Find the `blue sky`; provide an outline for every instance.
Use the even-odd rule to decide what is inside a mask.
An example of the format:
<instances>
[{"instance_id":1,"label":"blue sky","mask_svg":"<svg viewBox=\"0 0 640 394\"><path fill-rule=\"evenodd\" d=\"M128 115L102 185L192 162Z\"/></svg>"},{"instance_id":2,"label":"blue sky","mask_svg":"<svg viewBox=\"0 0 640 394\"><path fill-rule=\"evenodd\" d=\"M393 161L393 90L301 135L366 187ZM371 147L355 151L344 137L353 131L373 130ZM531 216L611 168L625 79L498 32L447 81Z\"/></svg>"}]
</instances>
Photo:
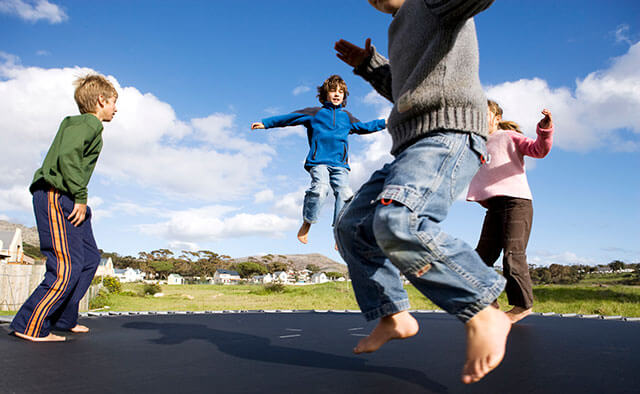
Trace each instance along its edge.
<instances>
[{"instance_id":1,"label":"blue sky","mask_svg":"<svg viewBox=\"0 0 640 394\"><path fill-rule=\"evenodd\" d=\"M72 98L72 79L91 70L108 75L119 89L118 115L104 130L104 148L89 187L90 203L95 212L94 231L100 248L126 255L161 248L206 249L236 257L265 253L321 253L341 262L332 245L331 202L326 204L320 221L311 228L309 245L300 245L295 236L301 221L301 203L309 178L302 165L308 147L303 128L249 131L251 121L317 104L314 88L334 72L345 77L351 92L347 108L364 122L387 115L390 106L333 54L333 43L341 38L360 44L368 37L386 55L386 30L391 17L374 10L365 0L301 1L278 0L198 1L115 1L100 3L82 1L0 0L0 218L34 226L28 186L34 171L39 166L63 116L78 113ZM618 259L628 262L640 262L640 181L640 3L636 1L532 1L500 0L476 18L481 60L480 76L488 95L504 106L506 119L517 120L531 137L543 106L552 110L556 126L554 148L545 159L527 162L529 180L534 197L534 224L527 255L533 264L603 264ZM351 137L352 187L356 190L372 171L391 159L388 133ZM442 227L475 246L485 211L478 205L458 200Z\"/></svg>"}]
</instances>

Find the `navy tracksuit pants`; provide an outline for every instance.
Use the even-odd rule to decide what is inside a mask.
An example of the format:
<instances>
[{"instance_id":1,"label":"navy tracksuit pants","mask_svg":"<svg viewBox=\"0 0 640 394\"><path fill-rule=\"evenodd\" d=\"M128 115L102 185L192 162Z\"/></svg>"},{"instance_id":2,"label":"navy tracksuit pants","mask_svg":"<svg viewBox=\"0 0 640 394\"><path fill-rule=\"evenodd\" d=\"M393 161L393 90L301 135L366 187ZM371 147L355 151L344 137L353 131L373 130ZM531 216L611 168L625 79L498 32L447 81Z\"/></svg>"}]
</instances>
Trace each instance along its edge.
<instances>
[{"instance_id":1,"label":"navy tracksuit pants","mask_svg":"<svg viewBox=\"0 0 640 394\"><path fill-rule=\"evenodd\" d=\"M46 271L44 279L22 306L11 323L11 328L17 332L34 337L46 337L52 329L69 330L77 324L79 303L89 287L100 262L100 254L94 238L91 226L91 212L88 207L85 220L77 227L73 226L67 218L73 210L74 202L70 197L54 189L33 191L33 204L40 241L40 248L46 259Z\"/></svg>"}]
</instances>

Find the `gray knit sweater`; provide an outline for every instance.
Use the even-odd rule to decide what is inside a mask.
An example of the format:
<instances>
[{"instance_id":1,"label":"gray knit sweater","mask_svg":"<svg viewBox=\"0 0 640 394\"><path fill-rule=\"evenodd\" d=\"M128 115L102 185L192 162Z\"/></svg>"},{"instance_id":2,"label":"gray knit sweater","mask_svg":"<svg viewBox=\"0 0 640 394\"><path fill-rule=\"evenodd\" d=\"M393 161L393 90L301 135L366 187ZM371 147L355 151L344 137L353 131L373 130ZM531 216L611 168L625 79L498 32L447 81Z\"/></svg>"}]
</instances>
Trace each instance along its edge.
<instances>
[{"instance_id":1,"label":"gray knit sweater","mask_svg":"<svg viewBox=\"0 0 640 394\"><path fill-rule=\"evenodd\" d=\"M393 141L391 152L394 156L430 132L446 129L475 133L486 138L488 134L486 121L487 103L478 75L479 64L477 40L473 16L489 7L494 0L407 0L395 15L389 27L389 61L373 49L373 55L353 71L367 80L380 94L394 103L387 126Z\"/></svg>"}]
</instances>

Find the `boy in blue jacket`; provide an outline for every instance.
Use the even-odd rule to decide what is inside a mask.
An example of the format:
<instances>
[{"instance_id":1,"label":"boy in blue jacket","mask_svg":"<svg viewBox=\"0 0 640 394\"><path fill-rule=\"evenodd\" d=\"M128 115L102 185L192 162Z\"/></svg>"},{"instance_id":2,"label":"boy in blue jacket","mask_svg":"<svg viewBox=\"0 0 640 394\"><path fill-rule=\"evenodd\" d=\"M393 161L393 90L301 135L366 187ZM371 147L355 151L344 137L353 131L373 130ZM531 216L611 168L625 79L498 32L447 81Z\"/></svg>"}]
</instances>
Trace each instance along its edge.
<instances>
[{"instance_id":1,"label":"boy in blue jacket","mask_svg":"<svg viewBox=\"0 0 640 394\"><path fill-rule=\"evenodd\" d=\"M317 221L320 209L329 192L329 187L333 190L335 201L333 223L347 200L353 195L348 183L348 138L349 134L368 134L384 129L387 121L380 119L365 123L361 122L344 109L348 92L345 81L339 75L331 75L318 89L318 98L323 107L310 107L287 114L266 118L259 122L252 123L251 129L264 129L289 126L304 125L307 130L308 141L310 148L304 166L311 176L311 186L305 193L303 209L303 222L298 233L298 239L305 245L308 241L308 234L311 224Z\"/></svg>"}]
</instances>

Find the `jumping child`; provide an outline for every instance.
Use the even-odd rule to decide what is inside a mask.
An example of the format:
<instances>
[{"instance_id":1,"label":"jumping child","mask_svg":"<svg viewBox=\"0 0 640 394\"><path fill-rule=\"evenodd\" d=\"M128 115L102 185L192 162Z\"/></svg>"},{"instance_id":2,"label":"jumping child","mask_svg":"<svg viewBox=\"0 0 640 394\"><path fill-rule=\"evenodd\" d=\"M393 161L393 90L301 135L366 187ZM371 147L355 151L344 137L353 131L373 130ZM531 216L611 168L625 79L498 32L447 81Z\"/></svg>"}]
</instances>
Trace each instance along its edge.
<instances>
[{"instance_id":1,"label":"jumping child","mask_svg":"<svg viewBox=\"0 0 640 394\"><path fill-rule=\"evenodd\" d=\"M49 331L55 329L80 333L88 332L90 328L77 324L79 303L90 285L100 261L100 254L93 235L91 224L91 210L87 205L87 187L103 144L102 139L103 122L110 122L116 113L117 92L111 83L102 75L87 75L76 80L75 99L81 115L67 117L63 120L40 169L36 170L30 190L33 195L33 203L41 250L46 259L46 271L44 279L22 306L10 325L16 336L32 341L64 341L66 337L53 334Z\"/></svg>"},{"instance_id":2,"label":"jumping child","mask_svg":"<svg viewBox=\"0 0 640 394\"><path fill-rule=\"evenodd\" d=\"M374 173L342 211L335 226L338 249L347 263L358 303L367 321L381 318L374 330L357 344L354 353L373 352L390 340L411 337L419 331L418 323L408 312L409 302L400 277L400 272L423 294L465 324L467 343L466 361L462 373L462 382L467 383L478 381L498 365L503 358L511 322L505 313L490 305L504 289L505 279L487 266L473 249L462 241L444 233L439 226L454 200L464 191L486 156L485 142L487 137L486 100L479 78L479 56L473 16L489 7L493 0L368 0L377 10L394 15L388 32L389 60L380 55L367 38L364 49L342 39L336 43L337 56L351 66L383 96L394 103L388 122L394 161Z\"/></svg>"},{"instance_id":3,"label":"jumping child","mask_svg":"<svg viewBox=\"0 0 640 394\"><path fill-rule=\"evenodd\" d=\"M503 272L506 279L506 291L509 304L514 307L506 313L514 324L532 312L533 300L532 283L526 258L526 249L532 225L532 196L526 176L524 157L544 158L551 149L552 144L553 126L551 114L546 108L541 112L544 116L537 125L537 139L533 140L523 135L518 123L502 120L503 109L495 102L488 100L488 119L489 135L486 147L491 160L482 166L471 182L467 197L467 201L476 201L487 209L480 238L476 250L487 266L492 267L502 251L503 254Z\"/></svg>"},{"instance_id":4,"label":"jumping child","mask_svg":"<svg viewBox=\"0 0 640 394\"><path fill-rule=\"evenodd\" d=\"M310 148L304 166L311 176L311 186L305 193L303 208L303 221L297 236L300 242L307 244L310 226L318 220L319 211L331 188L335 197L333 224L345 203L353 194L349 186L348 173L350 169L348 162L348 135L353 134L369 134L384 129L386 125L385 119L381 119L365 123L361 122L345 109L348 93L345 81L339 75L332 75L317 88L319 101L323 106L307 108L283 115L266 118L259 122L252 123L251 129L264 129L289 126L302 125L307 129L308 144Z\"/></svg>"}]
</instances>

